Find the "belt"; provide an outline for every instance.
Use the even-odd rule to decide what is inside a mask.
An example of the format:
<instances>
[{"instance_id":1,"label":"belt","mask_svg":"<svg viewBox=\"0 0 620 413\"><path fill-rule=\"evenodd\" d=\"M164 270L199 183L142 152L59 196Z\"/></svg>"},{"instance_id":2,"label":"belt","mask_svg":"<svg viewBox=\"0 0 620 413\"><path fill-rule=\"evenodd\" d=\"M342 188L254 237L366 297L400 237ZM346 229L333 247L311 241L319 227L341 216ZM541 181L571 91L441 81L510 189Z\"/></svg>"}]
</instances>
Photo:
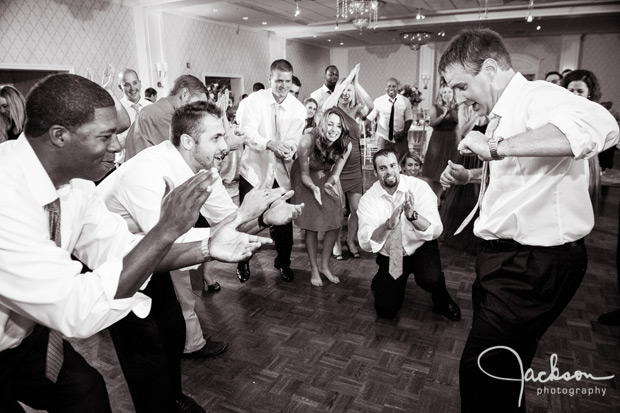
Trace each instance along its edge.
<instances>
[{"instance_id":1,"label":"belt","mask_svg":"<svg viewBox=\"0 0 620 413\"><path fill-rule=\"evenodd\" d=\"M522 244L510 239L506 239L484 240L484 245L496 250L503 250L534 249L556 249L565 248L580 247L584 245L584 238L563 244L555 246L534 246Z\"/></svg>"}]
</instances>

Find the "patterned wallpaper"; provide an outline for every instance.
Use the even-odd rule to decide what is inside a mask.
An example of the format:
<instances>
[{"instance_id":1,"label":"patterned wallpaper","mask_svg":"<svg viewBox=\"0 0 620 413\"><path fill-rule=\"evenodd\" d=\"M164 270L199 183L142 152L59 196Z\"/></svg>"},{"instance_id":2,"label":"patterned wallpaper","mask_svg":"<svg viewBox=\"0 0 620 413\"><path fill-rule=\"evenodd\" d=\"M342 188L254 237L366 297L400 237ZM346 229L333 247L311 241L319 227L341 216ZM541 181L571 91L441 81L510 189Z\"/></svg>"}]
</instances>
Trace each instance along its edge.
<instances>
[{"instance_id":1,"label":"patterned wallpaper","mask_svg":"<svg viewBox=\"0 0 620 413\"><path fill-rule=\"evenodd\" d=\"M75 73L85 75L87 68L91 68L95 80L100 81L101 75L109 63L117 68L137 66L137 58L133 11L131 7L125 7L109 0L1 0L0 5L0 25L2 32L0 39L0 54L2 62L10 64L61 65L75 66Z\"/></svg>"},{"instance_id":2,"label":"patterned wallpaper","mask_svg":"<svg viewBox=\"0 0 620 413\"><path fill-rule=\"evenodd\" d=\"M251 93L252 83L261 82L268 88L268 79L270 62L269 43L267 32L256 32L220 25L202 20L164 13L162 22L163 32L164 54L168 63L168 76L171 85L175 78L182 74L192 74L200 79L204 72L227 74L244 74L244 84L246 93ZM191 63L191 69L186 67L187 62Z\"/></svg>"},{"instance_id":3,"label":"patterned wallpaper","mask_svg":"<svg viewBox=\"0 0 620 413\"><path fill-rule=\"evenodd\" d=\"M581 68L592 71L597 77L600 83L602 94L602 101L612 101L615 109L620 111L620 83L618 80L618 70L620 66L620 34L606 34L586 35L582 42L581 63Z\"/></svg>"},{"instance_id":4,"label":"patterned wallpaper","mask_svg":"<svg viewBox=\"0 0 620 413\"><path fill-rule=\"evenodd\" d=\"M393 45L361 48L353 48L348 51L349 67L353 68L357 63L361 63L359 80L373 99L385 94L386 83L389 78L394 77L399 80L401 84L409 84L413 86L417 85L419 58L419 52L410 50L407 46L396 44ZM341 76L345 76L349 73L341 73Z\"/></svg>"},{"instance_id":5,"label":"patterned wallpaper","mask_svg":"<svg viewBox=\"0 0 620 413\"><path fill-rule=\"evenodd\" d=\"M302 84L299 97L302 101L318 88L324 83L324 73L325 69L330 63L330 53L329 49L309 45L295 41L286 41L286 50L287 58L293 66L295 75L299 78Z\"/></svg>"}]
</instances>

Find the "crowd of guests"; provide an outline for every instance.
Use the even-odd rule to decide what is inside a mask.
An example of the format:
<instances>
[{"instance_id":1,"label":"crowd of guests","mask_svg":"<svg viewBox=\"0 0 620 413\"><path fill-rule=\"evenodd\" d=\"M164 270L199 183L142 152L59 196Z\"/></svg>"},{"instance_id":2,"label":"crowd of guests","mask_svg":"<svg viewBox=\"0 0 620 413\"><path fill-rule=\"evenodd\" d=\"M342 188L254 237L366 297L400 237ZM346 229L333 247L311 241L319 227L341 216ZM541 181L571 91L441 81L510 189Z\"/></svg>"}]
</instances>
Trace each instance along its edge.
<instances>
[{"instance_id":1,"label":"crowd of guests","mask_svg":"<svg viewBox=\"0 0 620 413\"><path fill-rule=\"evenodd\" d=\"M426 153L411 152L407 136L415 117L411 103L395 77L386 80L386 93L373 100L359 81L359 64L343 79L335 65L326 67L323 84L302 102L298 99L302 85L289 61L276 59L269 68L269 88L259 83L235 105L228 90L214 91L192 75L181 75L164 98L148 87L143 98L139 74L131 68L119 72L117 85L123 95L119 100L109 78L102 87L77 75L53 75L41 81L25 97L12 86L0 86L0 142L0 173L4 196L0 204L0 226L12 229L0 238L0 250L11 257L0 268L7 278L0 295L0 411L21 411L17 401L52 411L111 411L102 378L57 333L83 337L108 327L137 412L205 411L181 390L181 357L213 357L225 351L228 344L211 339L198 322L188 269L203 265L204 292L221 291L206 262L213 259L237 264L236 275L242 284L251 279L250 258L262 243L275 243L276 254L273 264L283 282L294 282L296 268L292 263L293 223L303 230L312 286L341 282L330 266L331 259L343 260L341 236L352 259L361 258L360 249L376 254L377 270L371 282L377 316L393 319L404 304L408 276L432 296L433 310L452 321L461 320L460 307L448 291L441 265L439 242L479 255L474 290L474 322L461 360L460 381L463 412L526 410L516 384L497 381L476 369L484 352L484 365L498 377L510 377L510 363L503 354L484 351L495 344L514 348L529 368L538 340L568 303L585 272L586 255L582 239L593 227L601 169L611 168L619 125L598 102L602 94L596 76L585 70L546 74L547 82L530 82L514 70L500 36L490 30L478 29L463 32L450 42L438 65L442 81L430 114L431 138ZM371 158L377 181L365 191L360 145L369 121L379 149ZM563 183L571 188L557 206L547 195ZM551 287L532 301L520 293L542 283ZM238 181L239 205L234 203L224 184ZM47 370L60 351L60 366L52 375ZM521 254L524 250L538 259L536 269ZM550 179L550 170L566 170L560 178ZM567 268L551 265L558 257L567 263ZM568 207L559 223L555 210ZM36 272L53 273L45 282ZM255 235L268 228L270 239ZM502 287L512 281L516 294ZM540 171L531 176L520 168ZM470 219L479 208L478 220Z\"/></svg>"}]
</instances>

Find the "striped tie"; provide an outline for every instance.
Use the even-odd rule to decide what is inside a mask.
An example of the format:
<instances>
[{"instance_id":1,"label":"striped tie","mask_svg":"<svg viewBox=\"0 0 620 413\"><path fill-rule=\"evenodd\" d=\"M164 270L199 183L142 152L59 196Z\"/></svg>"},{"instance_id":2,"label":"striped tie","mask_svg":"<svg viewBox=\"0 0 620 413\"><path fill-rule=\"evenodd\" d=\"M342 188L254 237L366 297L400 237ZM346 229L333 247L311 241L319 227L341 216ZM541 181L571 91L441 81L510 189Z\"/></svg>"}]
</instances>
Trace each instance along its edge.
<instances>
[{"instance_id":1,"label":"striped tie","mask_svg":"<svg viewBox=\"0 0 620 413\"><path fill-rule=\"evenodd\" d=\"M56 382L64 360L63 347L63 339L61 333L55 330L50 330L48 341L46 361L46 377L54 383ZM58 247L61 247L61 230L60 221L61 217L60 200L58 199L46 205L45 208L48 211L49 219L50 239L54 241Z\"/></svg>"}]
</instances>

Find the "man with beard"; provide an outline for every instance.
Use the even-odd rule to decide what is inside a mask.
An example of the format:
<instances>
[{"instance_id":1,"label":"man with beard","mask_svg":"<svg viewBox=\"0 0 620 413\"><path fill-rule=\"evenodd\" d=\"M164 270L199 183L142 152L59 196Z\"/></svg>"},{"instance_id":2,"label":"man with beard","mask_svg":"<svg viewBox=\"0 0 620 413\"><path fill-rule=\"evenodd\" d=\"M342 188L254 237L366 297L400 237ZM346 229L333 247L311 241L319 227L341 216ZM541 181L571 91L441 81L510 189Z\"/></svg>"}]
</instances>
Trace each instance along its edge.
<instances>
[{"instance_id":1,"label":"man with beard","mask_svg":"<svg viewBox=\"0 0 620 413\"><path fill-rule=\"evenodd\" d=\"M167 175L177 186L205 168L217 176L217 169L228 150L221 110L214 103L200 101L178 108L171 121L171 136L170 140L145 150L124 164L97 188L111 212L122 215L133 233L147 232L160 215L160 201L163 189L162 178ZM165 342L163 355L160 349L161 343L154 343L152 335L139 333L148 326L137 318L126 319L109 328L138 411L150 411L139 407L141 403L150 403L148 395L154 391L149 383L164 375L161 371L168 371L171 387L180 387L180 361L185 341L183 316L168 275L165 285L161 282L153 286L150 282L145 291L152 294L153 306L160 315L156 322L159 328L161 341ZM241 207L237 208L228 195L218 176L211 187L211 194L201 209L201 213L213 227L233 215L239 231L256 233L264 226L288 223L301 212L301 206L290 205L285 202L293 193L282 194L282 190L257 190L247 196ZM207 339L194 357L214 356L225 350L227 345ZM210 232L210 228L193 228L177 240L183 242L203 237ZM193 296L188 273L178 276L188 280L186 290L176 289L180 302L184 295ZM156 355L147 361L141 355L148 351ZM196 330L201 334L199 323Z\"/></svg>"},{"instance_id":2,"label":"man with beard","mask_svg":"<svg viewBox=\"0 0 620 413\"><path fill-rule=\"evenodd\" d=\"M435 311L453 321L458 321L461 317L459 308L447 291L441 263L437 240L443 229L438 210L436 197L427 183L417 178L401 175L396 152L392 149L381 149L373 155L374 174L378 179L361 198L358 209L359 225L358 236L361 248L377 254L378 271L372 281L371 288L374 292L376 313L380 317L393 319L403 304L408 276L413 273L417 284L425 290L431 293Z\"/></svg>"},{"instance_id":3,"label":"man with beard","mask_svg":"<svg viewBox=\"0 0 620 413\"><path fill-rule=\"evenodd\" d=\"M246 194L254 188L268 189L275 188L291 189L290 170L305 124L306 110L302 103L289 93L293 76L293 67L288 61L281 59L271 63L269 80L271 88L253 93L244 101L242 117L238 120L245 135L246 146L242 155L239 183L239 198L242 203ZM284 281L293 282L294 274L290 267L290 258L293 242L293 233L292 222L285 225L275 225L270 228L270 233L274 241L277 253L274 263ZM237 276L240 282L246 282L250 277L249 261L238 263Z\"/></svg>"}]
</instances>

